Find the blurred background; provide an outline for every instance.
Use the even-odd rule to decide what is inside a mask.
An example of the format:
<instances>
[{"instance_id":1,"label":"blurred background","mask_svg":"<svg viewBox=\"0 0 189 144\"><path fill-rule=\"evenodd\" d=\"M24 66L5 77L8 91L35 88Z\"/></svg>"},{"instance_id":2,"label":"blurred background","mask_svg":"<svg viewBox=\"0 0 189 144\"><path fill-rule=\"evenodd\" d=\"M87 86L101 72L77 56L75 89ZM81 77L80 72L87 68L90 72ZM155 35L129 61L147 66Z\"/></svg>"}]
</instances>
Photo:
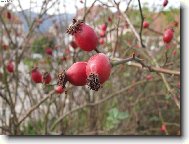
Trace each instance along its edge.
<instances>
[{"instance_id":1,"label":"blurred background","mask_svg":"<svg viewBox=\"0 0 189 144\"><path fill-rule=\"evenodd\" d=\"M134 30L139 34L141 31L141 22L142 20L138 0L71 0L44 0L40 1L34 0L28 0L22 1L16 0L0 2L0 101L0 134L13 135L180 135L180 2L177 0L170 0L165 8L163 5L164 0L141 1L142 12L145 20L149 23L149 27L142 30L142 41L146 47L142 48L140 43L133 31ZM73 36L66 34L66 30L71 23L73 18L81 19L85 16L85 22L91 26L97 33L99 40L98 50L104 53L109 57L111 61L118 61L132 56L133 53L147 65L155 68L157 71L151 71L147 68L141 68L141 64L136 62L130 62L118 65L112 68L111 75L109 79L98 92L91 91L87 86L79 87L74 86L68 83L67 89L67 93L57 94L50 95L57 82L57 74L63 70L67 70L75 61L86 61L97 52L87 52L73 46L71 42L74 41ZM50 84L35 84L31 79L31 72L32 68L37 66L42 73L48 72L52 75L52 80ZM168 44L163 43L163 32L170 27L174 30L174 39ZM101 30L103 23L107 25L106 31Z\"/></svg>"}]
</instances>

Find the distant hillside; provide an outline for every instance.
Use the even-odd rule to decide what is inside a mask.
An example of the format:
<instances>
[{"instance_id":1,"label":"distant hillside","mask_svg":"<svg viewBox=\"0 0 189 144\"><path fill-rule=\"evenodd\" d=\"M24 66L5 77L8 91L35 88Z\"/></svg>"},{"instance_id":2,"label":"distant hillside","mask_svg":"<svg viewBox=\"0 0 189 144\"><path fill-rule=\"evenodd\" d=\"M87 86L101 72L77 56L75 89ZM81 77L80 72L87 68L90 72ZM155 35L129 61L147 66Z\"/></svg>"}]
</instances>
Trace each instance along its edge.
<instances>
[{"instance_id":1,"label":"distant hillside","mask_svg":"<svg viewBox=\"0 0 189 144\"><path fill-rule=\"evenodd\" d=\"M59 23L62 23L66 21L66 19L68 23L71 22L74 16L73 14L68 14L62 13L64 14L56 15L51 15L45 14L42 18L46 20L44 21L43 22L40 26L39 29L40 32L47 32L48 30L52 25L54 20L55 20ZM36 17L37 19L38 13L33 12L29 10L25 10L23 11L17 12L16 14L20 19L23 23L25 33L26 32L28 32L29 28L27 24L27 22L23 14L24 13L27 17L30 20L28 21L33 21Z\"/></svg>"}]
</instances>

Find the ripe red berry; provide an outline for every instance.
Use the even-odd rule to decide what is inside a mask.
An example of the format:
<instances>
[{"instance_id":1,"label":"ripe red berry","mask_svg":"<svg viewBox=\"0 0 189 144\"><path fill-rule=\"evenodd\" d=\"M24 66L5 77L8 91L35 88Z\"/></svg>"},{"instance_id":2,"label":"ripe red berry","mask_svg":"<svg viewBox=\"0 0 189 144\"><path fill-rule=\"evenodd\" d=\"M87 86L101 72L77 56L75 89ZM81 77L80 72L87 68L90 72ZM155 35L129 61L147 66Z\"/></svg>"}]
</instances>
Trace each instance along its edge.
<instances>
[{"instance_id":1,"label":"ripe red berry","mask_svg":"<svg viewBox=\"0 0 189 144\"><path fill-rule=\"evenodd\" d=\"M166 124L162 124L161 128L160 129L161 132L164 133L166 132Z\"/></svg>"},{"instance_id":2,"label":"ripe red berry","mask_svg":"<svg viewBox=\"0 0 189 144\"><path fill-rule=\"evenodd\" d=\"M99 42L102 46L104 44L104 40L105 39L101 38L100 37Z\"/></svg>"},{"instance_id":3,"label":"ripe red berry","mask_svg":"<svg viewBox=\"0 0 189 144\"><path fill-rule=\"evenodd\" d=\"M174 33L173 29L170 29L170 28L166 30L163 35L163 41L166 43L168 43L173 39Z\"/></svg>"},{"instance_id":4,"label":"ripe red berry","mask_svg":"<svg viewBox=\"0 0 189 144\"><path fill-rule=\"evenodd\" d=\"M143 28L148 28L149 27L149 23L146 21L144 21L143 24Z\"/></svg>"},{"instance_id":5,"label":"ripe red berry","mask_svg":"<svg viewBox=\"0 0 189 144\"><path fill-rule=\"evenodd\" d=\"M163 7L167 6L168 2L168 0L164 0L163 5Z\"/></svg>"},{"instance_id":6,"label":"ripe red berry","mask_svg":"<svg viewBox=\"0 0 189 144\"><path fill-rule=\"evenodd\" d=\"M7 15L7 17L10 21L11 18L11 14L8 10Z\"/></svg>"},{"instance_id":7,"label":"ripe red berry","mask_svg":"<svg viewBox=\"0 0 189 144\"><path fill-rule=\"evenodd\" d=\"M177 52L175 49L172 53L175 57L177 53Z\"/></svg>"},{"instance_id":8,"label":"ripe red berry","mask_svg":"<svg viewBox=\"0 0 189 144\"><path fill-rule=\"evenodd\" d=\"M46 54L50 55L51 57L53 53L53 52L51 48L46 48L45 50Z\"/></svg>"},{"instance_id":9,"label":"ripe red berry","mask_svg":"<svg viewBox=\"0 0 189 144\"><path fill-rule=\"evenodd\" d=\"M87 63L85 62L77 62L73 64L66 72L66 76L68 81L72 84L76 86L82 86L86 84L86 78L87 80L86 71L86 67Z\"/></svg>"},{"instance_id":10,"label":"ripe red berry","mask_svg":"<svg viewBox=\"0 0 189 144\"><path fill-rule=\"evenodd\" d=\"M98 39L96 34L93 28L92 28L88 25L83 22L82 21L73 19L73 24L67 29L67 33L73 35L75 39L75 41L79 47L85 51L91 51L95 49L96 49L96 48L98 44Z\"/></svg>"},{"instance_id":11,"label":"ripe red berry","mask_svg":"<svg viewBox=\"0 0 189 144\"><path fill-rule=\"evenodd\" d=\"M148 80L152 80L153 78L154 77L150 74L146 76L147 81Z\"/></svg>"},{"instance_id":12,"label":"ripe red berry","mask_svg":"<svg viewBox=\"0 0 189 144\"><path fill-rule=\"evenodd\" d=\"M111 24L112 20L112 19L109 15L108 20Z\"/></svg>"},{"instance_id":13,"label":"ripe red berry","mask_svg":"<svg viewBox=\"0 0 189 144\"><path fill-rule=\"evenodd\" d=\"M99 53L95 55L90 58L87 64L86 68L87 80L87 84L90 88L91 89L97 91L98 91L98 90L105 81L109 79L110 74L111 70L111 65L109 59L106 55L102 53Z\"/></svg>"},{"instance_id":14,"label":"ripe red berry","mask_svg":"<svg viewBox=\"0 0 189 144\"><path fill-rule=\"evenodd\" d=\"M105 31L101 31L100 33L100 37L105 37L106 33Z\"/></svg>"},{"instance_id":15,"label":"ripe red berry","mask_svg":"<svg viewBox=\"0 0 189 144\"><path fill-rule=\"evenodd\" d=\"M42 83L42 74L40 72L37 67L33 69L32 68L31 74L31 78L34 83Z\"/></svg>"},{"instance_id":16,"label":"ripe red berry","mask_svg":"<svg viewBox=\"0 0 189 144\"><path fill-rule=\"evenodd\" d=\"M180 90L180 82L179 83L178 81L177 86Z\"/></svg>"},{"instance_id":17,"label":"ripe red berry","mask_svg":"<svg viewBox=\"0 0 189 144\"><path fill-rule=\"evenodd\" d=\"M50 83L52 79L50 73L46 72L43 74L43 81L45 84L49 84Z\"/></svg>"},{"instance_id":18,"label":"ripe red berry","mask_svg":"<svg viewBox=\"0 0 189 144\"><path fill-rule=\"evenodd\" d=\"M105 23L101 25L101 29L102 31L106 31L107 27L107 24Z\"/></svg>"},{"instance_id":19,"label":"ripe red berry","mask_svg":"<svg viewBox=\"0 0 189 144\"><path fill-rule=\"evenodd\" d=\"M64 92L64 88L61 86L57 86L55 89L56 93L60 94Z\"/></svg>"},{"instance_id":20,"label":"ripe red berry","mask_svg":"<svg viewBox=\"0 0 189 144\"><path fill-rule=\"evenodd\" d=\"M14 72L14 65L12 61L9 61L6 67L7 71L10 73Z\"/></svg>"},{"instance_id":21,"label":"ripe red berry","mask_svg":"<svg viewBox=\"0 0 189 144\"><path fill-rule=\"evenodd\" d=\"M8 45L4 44L2 46L4 50L7 50L8 49Z\"/></svg>"},{"instance_id":22,"label":"ripe red berry","mask_svg":"<svg viewBox=\"0 0 189 144\"><path fill-rule=\"evenodd\" d=\"M61 59L62 61L66 61L67 59L66 55L65 57L64 55Z\"/></svg>"},{"instance_id":23,"label":"ripe red berry","mask_svg":"<svg viewBox=\"0 0 189 144\"><path fill-rule=\"evenodd\" d=\"M70 44L72 48L76 49L78 47L75 41L71 41Z\"/></svg>"}]
</instances>

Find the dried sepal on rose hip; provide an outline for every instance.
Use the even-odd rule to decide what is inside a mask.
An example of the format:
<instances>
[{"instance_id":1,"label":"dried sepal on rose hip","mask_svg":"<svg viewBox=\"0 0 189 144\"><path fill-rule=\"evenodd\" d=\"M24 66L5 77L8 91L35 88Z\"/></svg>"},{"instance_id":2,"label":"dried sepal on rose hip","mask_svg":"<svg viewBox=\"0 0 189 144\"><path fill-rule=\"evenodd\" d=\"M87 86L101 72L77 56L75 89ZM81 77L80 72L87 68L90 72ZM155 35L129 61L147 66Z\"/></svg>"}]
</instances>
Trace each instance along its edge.
<instances>
[{"instance_id":1,"label":"dried sepal on rose hip","mask_svg":"<svg viewBox=\"0 0 189 144\"><path fill-rule=\"evenodd\" d=\"M58 78L57 85L62 86L64 89L67 82L67 79L65 70L63 71L58 74Z\"/></svg>"},{"instance_id":2,"label":"dried sepal on rose hip","mask_svg":"<svg viewBox=\"0 0 189 144\"><path fill-rule=\"evenodd\" d=\"M88 25L83 22L84 21L73 19L73 23L67 28L67 33L73 35L76 43L82 50L87 51L91 51L95 49L96 49L96 48L98 44L98 38L96 33L93 28L92 28Z\"/></svg>"},{"instance_id":3,"label":"dried sepal on rose hip","mask_svg":"<svg viewBox=\"0 0 189 144\"><path fill-rule=\"evenodd\" d=\"M88 60L86 68L87 80L87 85L88 85L90 89L97 91L98 91L98 90L104 82L108 80L111 72L111 65L109 59L106 55L102 53L99 53L93 56Z\"/></svg>"}]
</instances>

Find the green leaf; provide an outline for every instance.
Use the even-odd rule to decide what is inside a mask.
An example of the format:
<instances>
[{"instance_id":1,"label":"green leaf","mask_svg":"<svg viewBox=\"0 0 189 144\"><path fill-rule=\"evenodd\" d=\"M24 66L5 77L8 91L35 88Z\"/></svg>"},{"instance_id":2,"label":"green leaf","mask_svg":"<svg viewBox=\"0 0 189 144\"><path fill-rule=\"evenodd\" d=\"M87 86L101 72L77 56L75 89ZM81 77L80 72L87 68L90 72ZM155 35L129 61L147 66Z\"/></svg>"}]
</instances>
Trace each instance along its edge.
<instances>
[{"instance_id":1,"label":"green leaf","mask_svg":"<svg viewBox=\"0 0 189 144\"><path fill-rule=\"evenodd\" d=\"M128 118L129 116L128 112L119 112L118 117L118 119L122 120Z\"/></svg>"}]
</instances>

